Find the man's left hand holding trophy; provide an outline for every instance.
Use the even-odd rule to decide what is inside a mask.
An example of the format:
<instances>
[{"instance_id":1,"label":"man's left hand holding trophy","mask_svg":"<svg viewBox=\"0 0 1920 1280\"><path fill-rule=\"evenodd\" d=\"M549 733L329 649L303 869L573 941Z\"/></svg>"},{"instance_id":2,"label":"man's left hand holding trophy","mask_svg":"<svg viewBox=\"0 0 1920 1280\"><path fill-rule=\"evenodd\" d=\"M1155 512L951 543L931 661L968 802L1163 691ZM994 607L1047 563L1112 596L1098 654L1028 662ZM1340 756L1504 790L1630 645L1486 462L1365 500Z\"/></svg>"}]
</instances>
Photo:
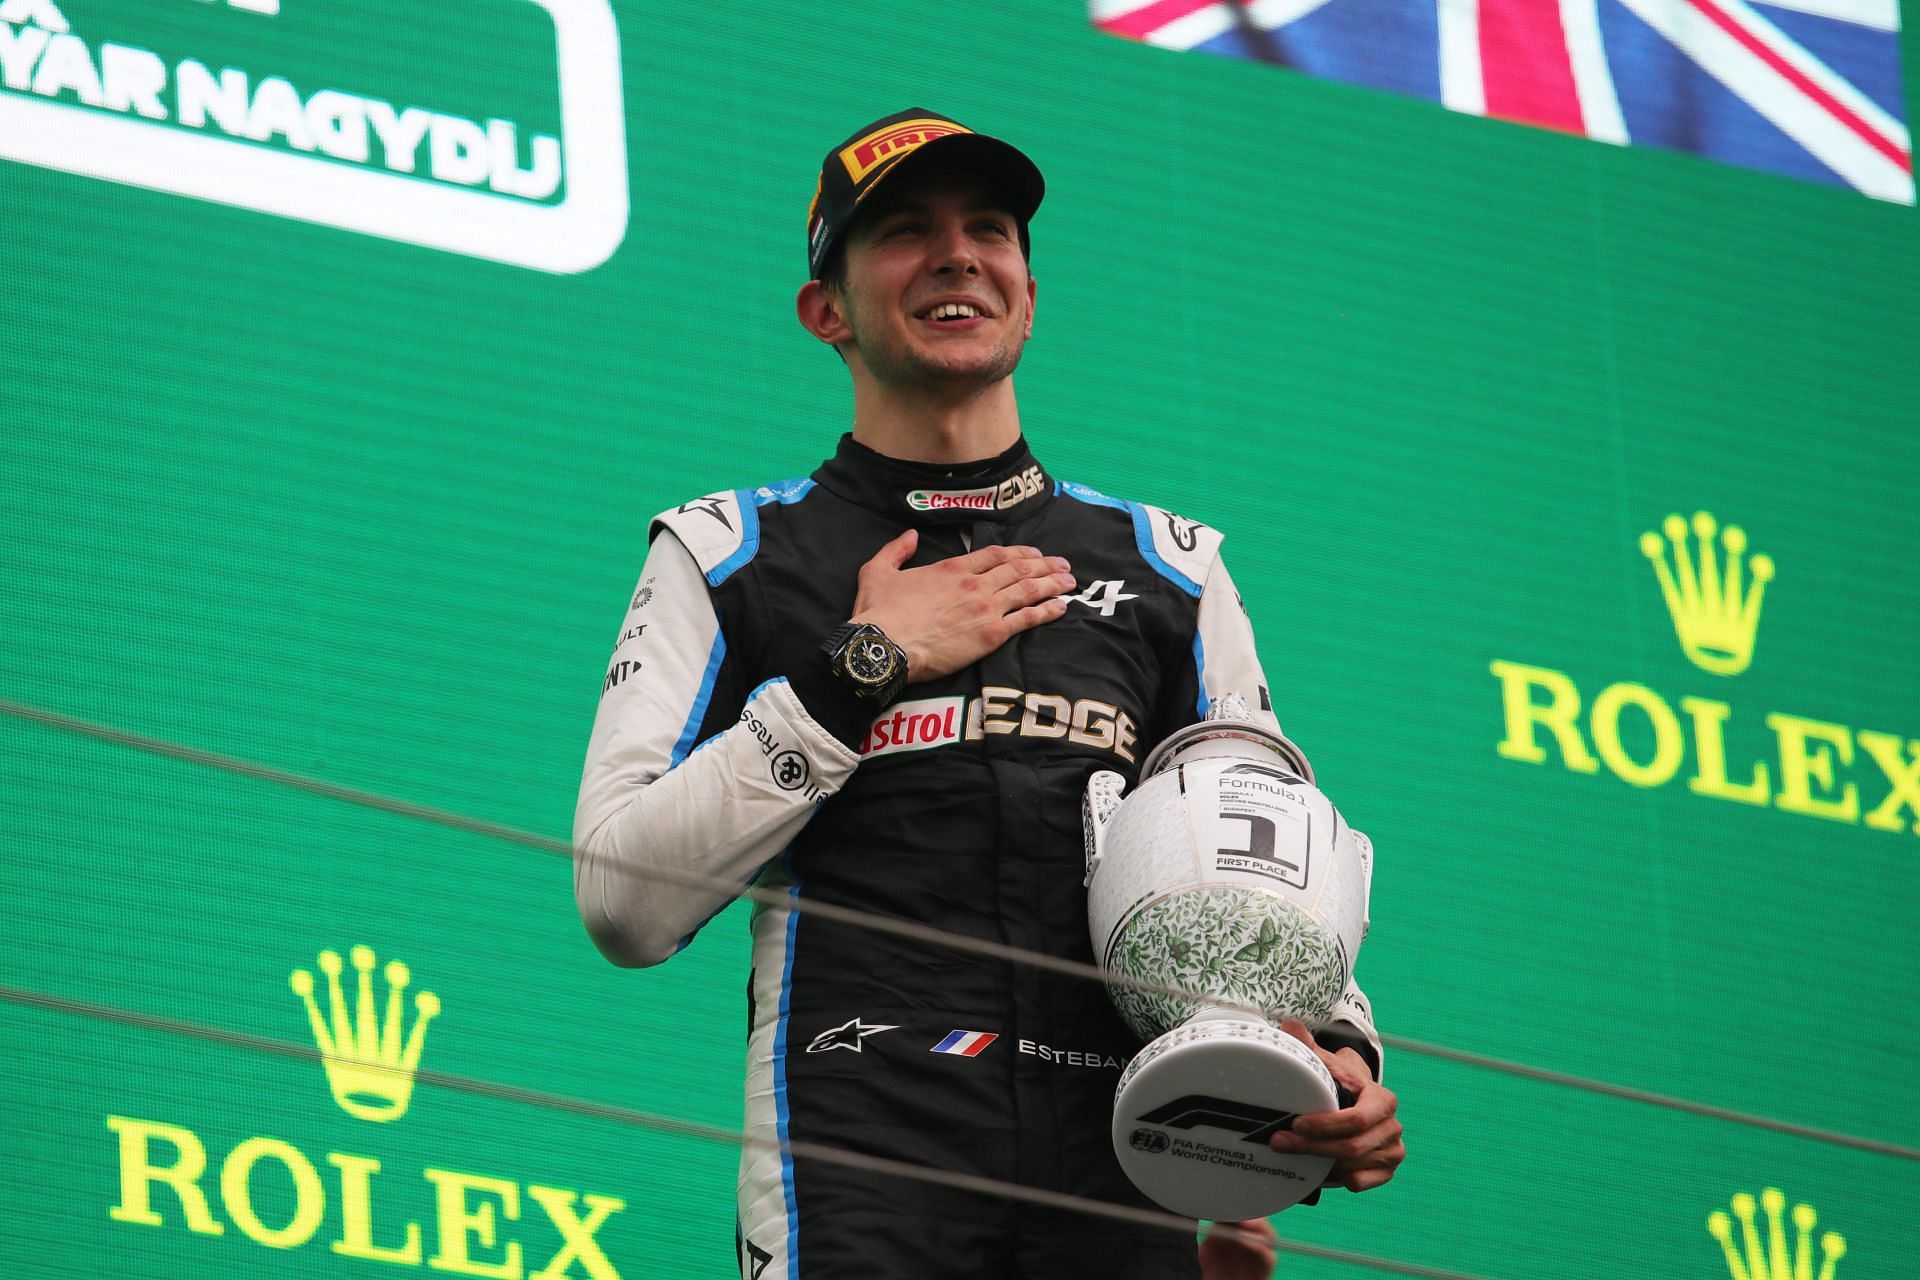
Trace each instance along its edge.
<instances>
[{"instance_id":1,"label":"man's left hand holding trophy","mask_svg":"<svg viewBox=\"0 0 1920 1280\"><path fill-rule=\"evenodd\" d=\"M1327 1184L1363 1191L1387 1182L1405 1155L1396 1101L1353 1048L1324 1049L1309 1030L1371 1015L1350 976L1366 928L1372 849L1316 787L1305 756L1274 728L1254 719L1236 695L1211 706L1206 719L1173 733L1150 754L1131 795L1119 775L1102 770L1090 779L1084 804L1092 942L1120 1015L1149 1042L1123 1071L1116 1093L1113 1138L1121 1165L1143 1193L1175 1212L1216 1220L1261 1218L1300 1201Z\"/></svg>"}]
</instances>

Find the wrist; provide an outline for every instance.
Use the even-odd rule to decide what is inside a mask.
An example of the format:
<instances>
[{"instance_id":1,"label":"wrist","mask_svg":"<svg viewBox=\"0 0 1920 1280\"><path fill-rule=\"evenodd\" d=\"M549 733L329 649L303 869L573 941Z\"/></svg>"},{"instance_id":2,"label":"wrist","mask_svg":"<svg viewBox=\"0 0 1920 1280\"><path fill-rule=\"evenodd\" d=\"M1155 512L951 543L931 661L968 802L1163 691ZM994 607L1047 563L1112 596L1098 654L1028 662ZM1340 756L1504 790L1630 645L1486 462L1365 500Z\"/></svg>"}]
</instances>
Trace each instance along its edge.
<instances>
[{"instance_id":1,"label":"wrist","mask_svg":"<svg viewBox=\"0 0 1920 1280\"><path fill-rule=\"evenodd\" d=\"M833 677L824 661L803 661L796 664L788 677L789 684L810 717L852 751L859 752L879 711L856 696Z\"/></svg>"},{"instance_id":2,"label":"wrist","mask_svg":"<svg viewBox=\"0 0 1920 1280\"><path fill-rule=\"evenodd\" d=\"M904 690L909 674L909 655L873 621L854 619L834 630L820 646L829 673L840 686L876 713L895 702Z\"/></svg>"}]
</instances>

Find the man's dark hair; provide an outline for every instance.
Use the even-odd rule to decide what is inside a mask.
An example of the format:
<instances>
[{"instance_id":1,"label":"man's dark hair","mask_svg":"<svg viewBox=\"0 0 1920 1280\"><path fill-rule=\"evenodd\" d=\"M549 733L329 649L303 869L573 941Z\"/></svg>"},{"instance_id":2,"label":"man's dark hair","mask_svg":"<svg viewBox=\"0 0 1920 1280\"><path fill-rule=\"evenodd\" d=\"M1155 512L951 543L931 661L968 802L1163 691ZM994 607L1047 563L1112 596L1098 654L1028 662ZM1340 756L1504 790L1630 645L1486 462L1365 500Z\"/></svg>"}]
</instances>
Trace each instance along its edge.
<instances>
[{"instance_id":1,"label":"man's dark hair","mask_svg":"<svg viewBox=\"0 0 1920 1280\"><path fill-rule=\"evenodd\" d=\"M844 296L847 283L847 264L844 238L835 243L822 263L818 276L821 283L837 295Z\"/></svg>"}]
</instances>

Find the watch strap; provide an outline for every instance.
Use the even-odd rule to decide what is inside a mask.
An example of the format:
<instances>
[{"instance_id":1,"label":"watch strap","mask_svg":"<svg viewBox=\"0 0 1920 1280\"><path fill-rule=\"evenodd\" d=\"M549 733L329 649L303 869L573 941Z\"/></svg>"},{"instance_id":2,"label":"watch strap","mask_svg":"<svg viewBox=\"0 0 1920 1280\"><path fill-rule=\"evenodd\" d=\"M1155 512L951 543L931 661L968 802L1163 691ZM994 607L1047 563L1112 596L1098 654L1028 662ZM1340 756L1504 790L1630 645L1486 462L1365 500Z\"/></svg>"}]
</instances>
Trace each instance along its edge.
<instances>
[{"instance_id":1,"label":"watch strap","mask_svg":"<svg viewBox=\"0 0 1920 1280\"><path fill-rule=\"evenodd\" d=\"M847 622L832 631L820 647L830 662L834 662L854 634L860 630L864 624Z\"/></svg>"}]
</instances>

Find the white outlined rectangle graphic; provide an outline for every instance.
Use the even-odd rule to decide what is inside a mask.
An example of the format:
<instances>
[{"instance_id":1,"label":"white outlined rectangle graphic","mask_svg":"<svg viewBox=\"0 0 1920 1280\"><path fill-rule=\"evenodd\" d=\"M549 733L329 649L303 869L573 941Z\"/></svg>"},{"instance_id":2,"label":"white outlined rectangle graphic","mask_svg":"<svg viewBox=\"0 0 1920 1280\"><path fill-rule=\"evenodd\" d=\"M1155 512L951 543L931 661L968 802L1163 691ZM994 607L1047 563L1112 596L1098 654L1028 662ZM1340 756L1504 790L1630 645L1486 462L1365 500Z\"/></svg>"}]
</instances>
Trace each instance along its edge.
<instances>
[{"instance_id":1,"label":"white outlined rectangle graphic","mask_svg":"<svg viewBox=\"0 0 1920 1280\"><path fill-rule=\"evenodd\" d=\"M0 158L243 208L557 274L585 271L606 262L623 240L630 220L619 36L608 0L518 0L545 10L555 28L565 196L552 205L267 147L247 141L14 92L0 91Z\"/></svg>"}]
</instances>

